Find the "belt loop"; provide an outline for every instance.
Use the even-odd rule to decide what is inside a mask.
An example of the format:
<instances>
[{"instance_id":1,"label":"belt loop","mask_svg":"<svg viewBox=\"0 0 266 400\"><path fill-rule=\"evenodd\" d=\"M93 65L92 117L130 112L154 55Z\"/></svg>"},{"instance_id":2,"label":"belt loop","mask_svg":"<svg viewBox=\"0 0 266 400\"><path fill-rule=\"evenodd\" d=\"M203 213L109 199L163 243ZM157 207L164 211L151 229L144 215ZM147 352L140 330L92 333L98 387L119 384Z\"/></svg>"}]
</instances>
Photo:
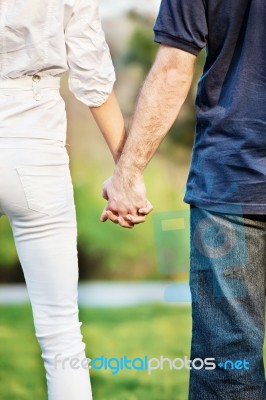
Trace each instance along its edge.
<instances>
[{"instance_id":1,"label":"belt loop","mask_svg":"<svg viewBox=\"0 0 266 400\"><path fill-rule=\"evenodd\" d=\"M39 101L41 98L41 94L40 87L39 83L41 79L40 75L36 74L34 74L32 78L33 97L34 97L36 101Z\"/></svg>"}]
</instances>

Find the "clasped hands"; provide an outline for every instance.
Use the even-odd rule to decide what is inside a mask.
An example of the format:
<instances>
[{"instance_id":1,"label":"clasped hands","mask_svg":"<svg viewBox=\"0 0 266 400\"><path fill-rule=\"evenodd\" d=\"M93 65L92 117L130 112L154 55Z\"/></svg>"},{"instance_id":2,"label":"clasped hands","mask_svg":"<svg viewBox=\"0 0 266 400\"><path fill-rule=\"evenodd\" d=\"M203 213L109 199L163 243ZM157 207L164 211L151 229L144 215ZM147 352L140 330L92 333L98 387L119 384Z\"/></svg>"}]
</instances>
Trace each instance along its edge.
<instances>
[{"instance_id":1,"label":"clasped hands","mask_svg":"<svg viewBox=\"0 0 266 400\"><path fill-rule=\"evenodd\" d=\"M107 221L108 219L124 228L133 228L135 224L144 223L147 215L152 211L153 207L146 197L146 190L142 175L137 175L128 177L117 174L115 174L103 183L103 191L102 195L105 200L107 200L107 204L102 213L100 220L103 222Z\"/></svg>"}]
</instances>

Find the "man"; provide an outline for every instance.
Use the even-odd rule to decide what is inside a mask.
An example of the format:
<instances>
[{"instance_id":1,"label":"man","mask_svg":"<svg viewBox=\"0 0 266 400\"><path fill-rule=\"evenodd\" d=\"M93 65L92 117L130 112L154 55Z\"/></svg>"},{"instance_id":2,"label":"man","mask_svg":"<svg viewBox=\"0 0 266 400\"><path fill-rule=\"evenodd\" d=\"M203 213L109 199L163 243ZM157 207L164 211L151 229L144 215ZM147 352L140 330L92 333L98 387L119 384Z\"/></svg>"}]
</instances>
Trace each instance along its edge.
<instances>
[{"instance_id":1,"label":"man","mask_svg":"<svg viewBox=\"0 0 266 400\"><path fill-rule=\"evenodd\" d=\"M102 216L102 222L108 219L130 229L137 223L143 222L152 205L147 202L142 173L177 116L190 88L196 57L205 46L207 53L203 74L199 82L196 101L197 125L189 176L184 200L191 205L191 244L190 281L193 327L190 359L215 358L215 369L203 368L200 361L190 371L189 400L235 399L242 400L266 400L266 387L264 377L263 353L265 302L266 218L266 55L264 47L266 32L266 6L263 0L162 0L160 10L154 27L155 41L160 43L157 56L140 93L127 141L113 176L105 182L103 195L108 201Z\"/></svg>"}]
</instances>

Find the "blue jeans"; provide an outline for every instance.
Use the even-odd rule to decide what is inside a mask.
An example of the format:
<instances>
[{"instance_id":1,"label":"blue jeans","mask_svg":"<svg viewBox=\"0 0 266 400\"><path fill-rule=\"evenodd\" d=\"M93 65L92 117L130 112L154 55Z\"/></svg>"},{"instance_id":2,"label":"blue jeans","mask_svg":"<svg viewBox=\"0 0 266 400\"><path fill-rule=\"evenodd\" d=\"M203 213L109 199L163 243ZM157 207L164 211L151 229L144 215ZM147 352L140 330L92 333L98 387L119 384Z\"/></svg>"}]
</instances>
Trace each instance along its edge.
<instances>
[{"instance_id":1,"label":"blue jeans","mask_svg":"<svg viewBox=\"0 0 266 400\"><path fill-rule=\"evenodd\" d=\"M191 230L190 287L192 298L192 336L190 360L212 358L214 363L214 369L199 368L203 365L200 360L196 361L190 371L189 392L189 400L266 400L266 389L263 360L263 351L265 320L266 241L266 216L261 215L221 214L208 211L191 206Z\"/></svg>"}]
</instances>

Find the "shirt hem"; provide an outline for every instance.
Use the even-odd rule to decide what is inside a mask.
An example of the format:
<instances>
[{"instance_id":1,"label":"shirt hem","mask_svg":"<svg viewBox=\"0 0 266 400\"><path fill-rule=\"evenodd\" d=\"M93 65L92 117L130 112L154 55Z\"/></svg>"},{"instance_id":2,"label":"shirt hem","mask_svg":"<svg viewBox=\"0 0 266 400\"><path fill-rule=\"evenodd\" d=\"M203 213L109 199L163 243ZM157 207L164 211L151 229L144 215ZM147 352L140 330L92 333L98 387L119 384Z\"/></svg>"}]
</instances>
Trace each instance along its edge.
<instances>
[{"instance_id":1,"label":"shirt hem","mask_svg":"<svg viewBox=\"0 0 266 400\"><path fill-rule=\"evenodd\" d=\"M203 199L201 198L190 198L186 195L183 200L186 203L194 206L198 208L206 209L207 210L221 213L232 214L249 214L262 215L266 215L266 204L257 204L235 203L217 202Z\"/></svg>"}]
</instances>

